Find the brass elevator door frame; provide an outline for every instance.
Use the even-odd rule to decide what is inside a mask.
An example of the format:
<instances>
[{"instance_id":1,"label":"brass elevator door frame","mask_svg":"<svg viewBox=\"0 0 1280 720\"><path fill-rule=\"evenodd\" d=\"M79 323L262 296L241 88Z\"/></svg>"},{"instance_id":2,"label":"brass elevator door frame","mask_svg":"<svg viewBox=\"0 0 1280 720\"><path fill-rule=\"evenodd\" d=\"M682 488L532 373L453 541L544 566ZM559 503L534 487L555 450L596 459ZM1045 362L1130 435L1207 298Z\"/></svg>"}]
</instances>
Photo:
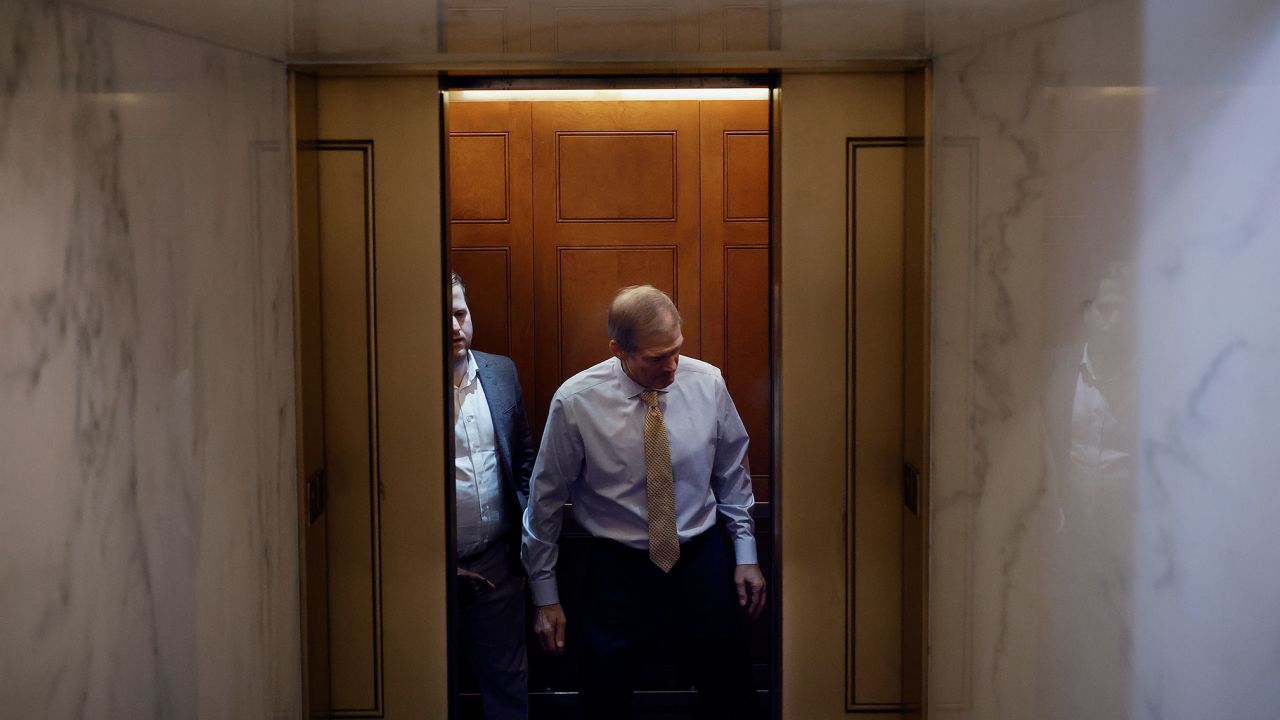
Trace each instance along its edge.
<instances>
[{"instance_id":1,"label":"brass elevator door frame","mask_svg":"<svg viewBox=\"0 0 1280 720\"><path fill-rule=\"evenodd\" d=\"M787 400L776 404L780 418L783 586L784 717L825 720L853 715L881 719L924 716L924 573L927 505L927 442L918 431L927 430L928 326L928 245L926 97L914 71L894 73L782 73L781 92L780 251L781 377ZM913 512L907 509L903 469L908 461L920 469ZM850 138L893 147L867 147L867 162L850 163ZM873 340L900 350L887 365L866 342ZM861 177L874 159L893 171L893 178ZM871 399L894 406L887 423L865 401ZM862 193L868 204L855 213L850 200ZM857 349L851 340L872 330ZM865 264L855 268L854 258L866 253Z\"/></svg>"},{"instance_id":2,"label":"brass elevator door frame","mask_svg":"<svg viewBox=\"0 0 1280 720\"><path fill-rule=\"evenodd\" d=\"M381 330L371 353L379 391L373 413L380 416L377 451L382 482L377 482L381 540L383 592L391 600L376 622L385 647L407 659L384 662L383 716L459 716L448 655L452 652L453 567L443 559L453 557L452 443L447 434L451 392L445 375L448 327L430 313L449 306L445 144L444 99L435 76L351 77L352 67L343 68L348 77L310 77L292 69L291 103L295 136L295 226L301 255L305 236L319 234L318 141L370 141L377 158L368 173L380 176L393 166L411 180L377 180L378 196L372 199L379 255L373 324ZM769 452L773 568L767 610L773 640L771 662L772 716L821 720L869 710L849 705L853 659L833 648L852 627L840 623L854 592L852 574L844 584L845 598L831 598L829 580L841 571L832 543L840 531L838 518L828 523L829 507L848 512L833 493L854 495L847 464L828 458L799 434L808 423L830 421L833 429L844 421L834 396L804 389L833 362L853 357L842 346L851 328L839 326L846 312L834 290L842 285L848 238L825 223L800 223L803 205L783 191L780 87L805 72L771 76L769 290L770 419L774 437ZM917 195L906 199L904 226L914 256L904 259L908 322L905 374L919 379L901 422L924 428L922 439L904 444L903 453L921 472L917 488L918 515L903 514L903 619L919 614L903 632L901 662L921 665L903 676L900 708L894 716L924 717L928 505L929 329L927 90L913 111L908 88L906 117L884 133L926 139L923 148L914 146L904 182ZM310 584L325 577L325 531L331 518L323 511L325 466L316 460L316 405L307 388L319 372L314 307L316 299L301 257L297 272L299 497L303 567L303 610L310 712L330 717L328 608ZM818 89L787 91L798 101L806 92L813 109L787 128L792 146L808 152L829 152L806 136L818 131L833 88L863 101L898 73L835 73L820 79ZM851 102L839 106L854 125L881 127L885 108ZM783 463L792 477L790 541L783 547ZM317 108L340 84L358 100L339 112ZM401 148L381 133L390 127L421 139ZM840 156L845 139L859 134L842 130L830 154ZM413 678L413 697L392 690ZM789 408L781 403L783 378L788 378ZM418 219L398 224L389 220L398 212ZM791 349L787 371L780 362L784 344ZM410 190L394 197L384 191L398 184ZM439 397L441 414L424 412ZM601 76L601 82L625 83L617 76ZM822 182L839 183L842 177L834 172ZM908 568L905 557L914 552L918 563ZM669 76L672 83L689 82L688 76ZM784 564L784 554L805 560ZM308 523L318 500L322 511ZM445 501L444 516L433 507Z\"/></svg>"},{"instance_id":3,"label":"brass elevator door frame","mask_svg":"<svg viewBox=\"0 0 1280 720\"><path fill-rule=\"evenodd\" d=\"M443 400L444 317L429 310L437 306L440 235L434 231L438 217L438 95L435 77L311 77L294 72L291 95L295 138L295 274L300 533L308 714L314 717L403 719L447 714L446 619L425 609L446 606L444 522L433 513L443 484L443 426L434 404Z\"/></svg>"}]
</instances>

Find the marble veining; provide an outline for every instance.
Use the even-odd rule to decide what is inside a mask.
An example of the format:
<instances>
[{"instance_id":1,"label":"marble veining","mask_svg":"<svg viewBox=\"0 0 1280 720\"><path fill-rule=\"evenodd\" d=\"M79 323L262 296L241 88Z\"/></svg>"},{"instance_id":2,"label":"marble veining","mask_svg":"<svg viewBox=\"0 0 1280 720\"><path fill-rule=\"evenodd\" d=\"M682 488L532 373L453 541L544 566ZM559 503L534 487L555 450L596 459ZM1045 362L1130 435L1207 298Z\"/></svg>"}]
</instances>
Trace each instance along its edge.
<instances>
[{"instance_id":1,"label":"marble veining","mask_svg":"<svg viewBox=\"0 0 1280 720\"><path fill-rule=\"evenodd\" d=\"M1248 0L871 3L781 2L781 51L804 54L935 54L938 223L935 250L935 405L931 572L931 714L937 718L1266 718L1280 705L1280 571L1276 570L1280 404L1280 293L1277 289L1280 160L1270 120L1280 114L1280 9ZM84 0L87 5L147 22L146 26L70 4L16 0L0 5L0 521L0 707L20 717L298 717L300 702L285 72L273 58L441 59L436 13L422 3L278 0L266 4ZM156 28L155 24L258 53L246 54Z\"/></svg>"},{"instance_id":2,"label":"marble veining","mask_svg":"<svg viewBox=\"0 0 1280 720\"><path fill-rule=\"evenodd\" d=\"M291 296L284 73L281 65L66 5L22 1L0 7L0 137L0 380L0 571L0 706L20 717L296 717L300 707L296 541L293 495Z\"/></svg>"},{"instance_id":3,"label":"marble veining","mask_svg":"<svg viewBox=\"0 0 1280 720\"><path fill-rule=\"evenodd\" d=\"M1272 270L1280 260L1280 157L1271 120L1280 109L1280 10L1270 4L1231 2L1213 9L1176 1L1143 19L1148 39L1142 57L1152 87L1144 115L1141 273L1142 327L1138 342L1143 360L1139 436L1144 462L1137 476L1142 501L1135 516L1135 555L1150 561L1137 565L1135 576L1135 718L1270 717L1280 703L1280 619L1273 610L1280 601L1280 568L1274 561L1280 503L1280 444L1280 384L1274 371L1280 361L1280 295Z\"/></svg>"},{"instance_id":4,"label":"marble veining","mask_svg":"<svg viewBox=\"0 0 1280 720\"><path fill-rule=\"evenodd\" d=\"M810 58L833 52L846 56L922 57L978 44L1017 29L1049 22L1107 0L782 0L772 3L761 0L676 0L672 2L575 2L564 0L501 1L473 6L451 1L440 12L436 4L403 0L225 0L213 3L196 0L76 0L80 4L274 59L432 62L517 56L527 59L531 48L542 61L564 62L537 40L554 36L562 10L633 7L671 11L668 17L685 16L695 22L715 21L718 16L733 13L764 25L741 28L734 42L722 43L722 31L708 25L696 51L686 45L674 59L711 59L727 49L765 51L771 23L776 37L775 60L786 60L789 53L800 53ZM450 47L450 32L480 32L456 49ZM772 63L761 60L749 67L768 67ZM597 57L608 62L609 53Z\"/></svg>"},{"instance_id":5,"label":"marble veining","mask_svg":"<svg viewBox=\"0 0 1280 720\"><path fill-rule=\"evenodd\" d=\"M935 361L936 397L966 404L968 423L935 423L931 627L935 718L1139 718L1268 717L1279 703L1280 622L1270 610L1280 601L1280 575L1269 555L1277 540L1280 390L1274 371L1280 356L1280 295L1270 277L1277 262L1278 160L1270 121L1279 106L1280 10L1241 1L1206 6L1177 0L1167 3L1107 2L940 55L936 62L938 178L970 184L969 192L940 188L935 264L938 349ZM940 417L963 417L950 407Z\"/></svg>"},{"instance_id":6,"label":"marble veining","mask_svg":"<svg viewBox=\"0 0 1280 720\"><path fill-rule=\"evenodd\" d=\"M1108 345L1087 317L1118 262L1129 260L1132 241L1112 241L1125 235L1138 209L1098 204L1106 194L1125 191L1131 157L1116 150L1137 139L1133 113L1109 107L1102 86L1121 84L1134 73L1132 52L1121 43L1083 60L1080 52L1137 31L1132 5L1107 3L944 54L935 61L939 144L969 151L938 154L938 178L960 178L971 165L973 190L964 198L940 189L943 204L959 202L967 207L941 209L937 231L935 304L939 323L960 323L968 330L952 339L934 358L937 396L966 403L965 425L935 423L934 532L963 542L934 543L930 644L937 648L930 678L943 691L933 702L935 717L969 718L1127 717L1127 664L1123 639L1128 632L1128 558L1091 538L1107 538L1123 550L1129 520L1109 513L1099 495L1124 497L1133 478L1114 477L1128 450L1114 416L1127 406L1126 394L1096 390L1079 370L1086 348ZM1106 467L1097 465L1098 453L1109 453ZM1102 102L1103 120L1091 111ZM958 604L952 594L970 595Z\"/></svg>"}]
</instances>

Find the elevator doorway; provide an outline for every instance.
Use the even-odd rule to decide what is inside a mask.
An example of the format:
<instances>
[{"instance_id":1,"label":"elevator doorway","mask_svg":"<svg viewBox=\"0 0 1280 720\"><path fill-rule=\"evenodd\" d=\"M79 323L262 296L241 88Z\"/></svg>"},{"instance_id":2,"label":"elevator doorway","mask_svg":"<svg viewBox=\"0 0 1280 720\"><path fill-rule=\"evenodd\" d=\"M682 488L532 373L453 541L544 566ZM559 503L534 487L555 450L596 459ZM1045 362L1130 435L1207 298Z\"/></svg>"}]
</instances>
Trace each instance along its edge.
<instances>
[{"instance_id":1,"label":"elevator doorway","mask_svg":"<svg viewBox=\"0 0 1280 720\"><path fill-rule=\"evenodd\" d=\"M712 100L644 100L698 106L697 121L658 108L639 123L620 110L612 127L555 100L524 108L508 97L503 129L474 104L445 98L456 90L440 75L396 76L345 69L292 76L296 160L299 465L308 704L311 717L467 717L476 707L449 643L454 577L449 417L453 391L445 373L449 268L464 274L475 305L477 346L515 357L536 425L559 379L604 355L603 303L617 284L647 280L675 294L698 345L688 351L722 367L751 434L762 558L771 563L767 614L750 629L757 687L769 716L818 720L858 713L873 719L924 715L924 553L928 505L928 174L922 72L791 73L772 76L763 134L748 101L719 116ZM569 658L533 669L541 717L568 717L574 705L574 668ZM691 695L669 669L650 664L649 717L687 717ZM672 195L644 191L660 174L629 159L622 172L601 161L612 156L666 158L661 142L672 147L664 163ZM578 169L577 184L536 184L539 152ZM766 157L764 214L750 175L762 147ZM461 167L448 145L459 140L475 167ZM602 199L594 184L634 188ZM502 173L484 171L482 159L501 156ZM512 239L522 221L531 239L522 247ZM764 274L766 292L746 280ZM470 187L448 187L470 173ZM877 351L887 341L902 352Z\"/></svg>"},{"instance_id":2,"label":"elevator doorway","mask_svg":"<svg viewBox=\"0 0 1280 720\"><path fill-rule=\"evenodd\" d=\"M497 83L466 81L462 90L445 90L446 211L450 265L465 281L474 325L473 349L512 357L518 369L536 445L553 392L569 377L609 357L604 315L615 292L628 285L650 284L671 295L683 317L684 354L719 366L749 434L756 535L762 570L768 576L773 567L769 451L771 443L770 264L770 103L767 77L755 82L716 77L694 89L518 90L484 88ZM531 709L536 717L570 712L580 683L580 641L571 620L565 656L553 658L529 642ZM636 710L640 717L694 717L696 698L676 659L653 653L641 662L636 678ZM557 572L567 615L577 616L589 536L574 519L572 506L567 507ZM768 716L773 674L773 635L768 614L754 621L743 620L761 718ZM457 663L459 718L481 718L479 697L466 665Z\"/></svg>"}]
</instances>

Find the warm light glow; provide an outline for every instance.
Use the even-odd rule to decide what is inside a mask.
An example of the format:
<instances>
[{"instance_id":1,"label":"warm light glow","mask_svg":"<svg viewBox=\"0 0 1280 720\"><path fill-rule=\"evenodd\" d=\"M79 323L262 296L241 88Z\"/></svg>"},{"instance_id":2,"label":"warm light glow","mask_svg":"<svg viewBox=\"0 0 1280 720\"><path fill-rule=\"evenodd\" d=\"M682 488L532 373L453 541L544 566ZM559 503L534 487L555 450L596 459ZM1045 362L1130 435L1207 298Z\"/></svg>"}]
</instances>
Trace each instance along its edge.
<instances>
[{"instance_id":1,"label":"warm light glow","mask_svg":"<svg viewBox=\"0 0 1280 720\"><path fill-rule=\"evenodd\" d=\"M1102 94L1108 96L1141 96L1150 94L1154 89L1147 86L1105 86L1100 88Z\"/></svg>"},{"instance_id":2,"label":"warm light glow","mask_svg":"<svg viewBox=\"0 0 1280 720\"><path fill-rule=\"evenodd\" d=\"M146 101L149 96L153 98L159 97L159 93L119 92L98 92L94 93L89 93L88 96L99 102L108 103L112 103L120 105L136 105Z\"/></svg>"},{"instance_id":3,"label":"warm light glow","mask_svg":"<svg viewBox=\"0 0 1280 720\"><path fill-rule=\"evenodd\" d=\"M703 100L768 100L769 88L757 87L753 88L689 88L667 89L580 89L528 90L448 90L448 99L453 102L587 101L609 101L640 100L646 101Z\"/></svg>"}]
</instances>

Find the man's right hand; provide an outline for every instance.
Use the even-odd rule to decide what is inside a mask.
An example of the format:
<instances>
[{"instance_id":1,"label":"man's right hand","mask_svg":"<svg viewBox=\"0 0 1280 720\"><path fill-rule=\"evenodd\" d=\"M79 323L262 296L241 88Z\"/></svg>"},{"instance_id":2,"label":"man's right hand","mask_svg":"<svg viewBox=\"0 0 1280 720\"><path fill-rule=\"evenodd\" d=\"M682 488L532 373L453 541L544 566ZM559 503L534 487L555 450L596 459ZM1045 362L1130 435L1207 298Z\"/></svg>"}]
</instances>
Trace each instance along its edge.
<instances>
[{"instance_id":1,"label":"man's right hand","mask_svg":"<svg viewBox=\"0 0 1280 720\"><path fill-rule=\"evenodd\" d=\"M544 651L557 655L564 653L566 618L561 605L557 604L536 607L533 629L539 640L540 645Z\"/></svg>"},{"instance_id":2,"label":"man's right hand","mask_svg":"<svg viewBox=\"0 0 1280 720\"><path fill-rule=\"evenodd\" d=\"M465 580L473 584L478 591L481 586L486 586L490 590L496 589L495 584L487 578L475 572L458 567L457 572L458 578Z\"/></svg>"}]
</instances>

